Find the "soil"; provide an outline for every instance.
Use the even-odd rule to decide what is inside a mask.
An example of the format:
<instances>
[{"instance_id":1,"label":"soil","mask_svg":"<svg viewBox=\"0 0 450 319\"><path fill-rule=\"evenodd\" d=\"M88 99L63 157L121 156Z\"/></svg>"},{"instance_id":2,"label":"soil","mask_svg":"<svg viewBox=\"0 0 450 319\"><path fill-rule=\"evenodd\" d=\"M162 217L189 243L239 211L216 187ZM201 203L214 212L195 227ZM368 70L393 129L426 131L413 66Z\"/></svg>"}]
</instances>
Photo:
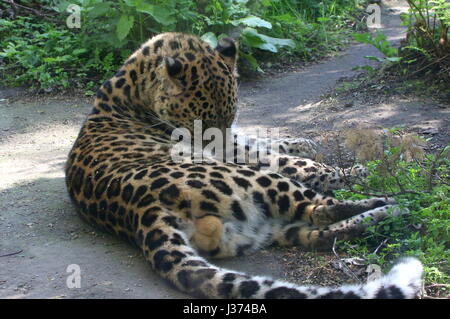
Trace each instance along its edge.
<instances>
[{"instance_id":1,"label":"soil","mask_svg":"<svg viewBox=\"0 0 450 319\"><path fill-rule=\"evenodd\" d=\"M22 89L0 89L0 259L0 298L191 298L172 288L154 274L139 252L120 240L91 228L79 219L66 193L63 168L68 152L76 137L80 126L92 106L92 99L81 96L63 96L24 98ZM341 130L361 123L374 128L408 127L411 131L431 138L431 144L444 145L450 142L449 126L450 108L445 103L415 95L414 91L407 95L383 94L383 87L376 91L336 95L334 89L345 78L353 78L358 74L352 67L369 64L364 55L379 55L373 47L354 43L336 57L282 74L273 74L268 78L242 83L240 87L239 117L236 125L247 131L257 128L279 128L282 136L309 137L322 144L326 160L333 161L333 140L329 137ZM311 253L295 248L283 249L271 248L250 256L214 262L220 266L257 275L267 275L284 280L305 284L332 285L356 281L349 273L333 266L334 252ZM401 2L383 1L386 7L382 16L383 30L395 45L403 37L404 31L400 26L399 13L405 9ZM81 288L69 289L66 284L69 273L65 271L71 263L81 267ZM366 277L362 269L355 266L355 272L363 281Z\"/></svg>"}]
</instances>

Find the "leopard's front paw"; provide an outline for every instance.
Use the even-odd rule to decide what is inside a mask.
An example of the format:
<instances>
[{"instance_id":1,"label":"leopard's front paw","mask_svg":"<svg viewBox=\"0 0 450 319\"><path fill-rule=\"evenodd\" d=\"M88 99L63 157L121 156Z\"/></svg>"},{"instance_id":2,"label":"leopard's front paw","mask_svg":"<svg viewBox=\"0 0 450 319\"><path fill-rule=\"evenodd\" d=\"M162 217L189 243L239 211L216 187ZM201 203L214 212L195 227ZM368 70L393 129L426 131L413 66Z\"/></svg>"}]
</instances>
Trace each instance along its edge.
<instances>
[{"instance_id":1,"label":"leopard's front paw","mask_svg":"<svg viewBox=\"0 0 450 319\"><path fill-rule=\"evenodd\" d=\"M332 223L333 223L333 219L330 215L329 211L327 207L323 205L319 205L318 207L317 205L311 215L311 218L313 225L320 226L328 225Z\"/></svg>"},{"instance_id":2,"label":"leopard's front paw","mask_svg":"<svg viewBox=\"0 0 450 319\"><path fill-rule=\"evenodd\" d=\"M368 177L369 173L368 169L365 167L361 165L355 165L351 170L351 175L358 178L364 179Z\"/></svg>"},{"instance_id":3,"label":"leopard's front paw","mask_svg":"<svg viewBox=\"0 0 450 319\"><path fill-rule=\"evenodd\" d=\"M409 209L404 207L399 207L397 206L392 210L391 214L396 217L406 215L410 215L410 213Z\"/></svg>"},{"instance_id":4,"label":"leopard's front paw","mask_svg":"<svg viewBox=\"0 0 450 319\"><path fill-rule=\"evenodd\" d=\"M315 159L318 153L318 145L313 141L309 139L301 138L290 138L282 141L279 146L280 149L280 153L282 153L293 156L304 158Z\"/></svg>"},{"instance_id":5,"label":"leopard's front paw","mask_svg":"<svg viewBox=\"0 0 450 319\"><path fill-rule=\"evenodd\" d=\"M396 200L393 198L377 197L379 198L371 198L366 200L367 205L369 209L372 209L389 205L391 206L396 204Z\"/></svg>"},{"instance_id":6,"label":"leopard's front paw","mask_svg":"<svg viewBox=\"0 0 450 319\"><path fill-rule=\"evenodd\" d=\"M356 183L356 182L365 180L368 176L369 172L367 168L361 165L356 165L350 168L345 168L343 174L347 179L350 183Z\"/></svg>"}]
</instances>

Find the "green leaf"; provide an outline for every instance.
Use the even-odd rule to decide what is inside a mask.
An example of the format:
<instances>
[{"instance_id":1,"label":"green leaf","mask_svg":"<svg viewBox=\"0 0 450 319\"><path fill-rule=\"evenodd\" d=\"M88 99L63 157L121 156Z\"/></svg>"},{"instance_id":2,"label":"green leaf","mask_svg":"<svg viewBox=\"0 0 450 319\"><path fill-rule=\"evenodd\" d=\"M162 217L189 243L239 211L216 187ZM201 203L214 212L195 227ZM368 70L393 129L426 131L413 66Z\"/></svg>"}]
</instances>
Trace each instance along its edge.
<instances>
[{"instance_id":1,"label":"green leaf","mask_svg":"<svg viewBox=\"0 0 450 319\"><path fill-rule=\"evenodd\" d=\"M402 13L400 14L401 24L399 25L403 26L407 26L411 25L411 21L410 16L408 13Z\"/></svg>"},{"instance_id":2,"label":"green leaf","mask_svg":"<svg viewBox=\"0 0 450 319\"><path fill-rule=\"evenodd\" d=\"M379 57L373 56L364 56L364 58L375 61L379 62L383 62L384 60L384 59Z\"/></svg>"},{"instance_id":3,"label":"green leaf","mask_svg":"<svg viewBox=\"0 0 450 319\"><path fill-rule=\"evenodd\" d=\"M388 57L385 59L391 62L400 62L402 59L402 57Z\"/></svg>"},{"instance_id":4,"label":"green leaf","mask_svg":"<svg viewBox=\"0 0 450 319\"><path fill-rule=\"evenodd\" d=\"M123 0L127 5L131 7L135 7L139 6L142 1L143 0Z\"/></svg>"},{"instance_id":5,"label":"green leaf","mask_svg":"<svg viewBox=\"0 0 450 319\"><path fill-rule=\"evenodd\" d=\"M271 23L256 16L249 16L244 18L236 20L231 21L232 24L236 26L240 24L244 25L248 27L261 27L269 29L273 28Z\"/></svg>"},{"instance_id":6,"label":"green leaf","mask_svg":"<svg viewBox=\"0 0 450 319\"><path fill-rule=\"evenodd\" d=\"M118 22L116 30L116 34L119 40L122 40L126 38L134 24L134 17L123 14L120 18Z\"/></svg>"},{"instance_id":7,"label":"green leaf","mask_svg":"<svg viewBox=\"0 0 450 319\"><path fill-rule=\"evenodd\" d=\"M286 47L295 48L295 43L294 41L290 39L286 39L270 37L265 35L260 34L261 38L268 44L272 45L278 48Z\"/></svg>"},{"instance_id":8,"label":"green leaf","mask_svg":"<svg viewBox=\"0 0 450 319\"><path fill-rule=\"evenodd\" d=\"M111 8L110 4L105 2L100 2L102 3L97 3L89 9L88 16L92 19L105 14L109 11L111 10Z\"/></svg>"},{"instance_id":9,"label":"green leaf","mask_svg":"<svg viewBox=\"0 0 450 319\"><path fill-rule=\"evenodd\" d=\"M165 26L170 25L176 22L176 19L172 16L173 12L170 11L166 8L162 6L154 5L145 3L137 6L136 9L137 11L151 15L157 22Z\"/></svg>"},{"instance_id":10,"label":"green leaf","mask_svg":"<svg viewBox=\"0 0 450 319\"><path fill-rule=\"evenodd\" d=\"M64 0L65 1L55 1L55 5L51 8L54 10L58 12L59 13L65 13L68 6L73 2Z\"/></svg>"},{"instance_id":11,"label":"green leaf","mask_svg":"<svg viewBox=\"0 0 450 319\"><path fill-rule=\"evenodd\" d=\"M368 33L365 33L361 34L352 34L353 38L357 41L361 43L365 43L370 44L372 43L370 34Z\"/></svg>"},{"instance_id":12,"label":"green leaf","mask_svg":"<svg viewBox=\"0 0 450 319\"><path fill-rule=\"evenodd\" d=\"M387 38L387 36L382 32L377 32L375 37L375 41L379 43L385 42Z\"/></svg>"},{"instance_id":13,"label":"green leaf","mask_svg":"<svg viewBox=\"0 0 450 319\"><path fill-rule=\"evenodd\" d=\"M263 72L262 71L257 62L256 58L255 58L250 54L244 53L246 52L239 51L239 56L243 57L246 61L247 60L253 69L254 70L261 72Z\"/></svg>"},{"instance_id":14,"label":"green leaf","mask_svg":"<svg viewBox=\"0 0 450 319\"><path fill-rule=\"evenodd\" d=\"M287 47L295 48L295 42L290 39L283 39L270 37L263 34L258 33L258 31L252 28L246 28L242 31L241 36L244 43L251 47L257 48L262 50L269 51L274 53L278 52L278 48Z\"/></svg>"},{"instance_id":15,"label":"green leaf","mask_svg":"<svg viewBox=\"0 0 450 319\"><path fill-rule=\"evenodd\" d=\"M281 22L288 23L298 23L299 21L299 19L287 13L285 14L271 17L274 19Z\"/></svg>"},{"instance_id":16,"label":"green leaf","mask_svg":"<svg viewBox=\"0 0 450 319\"><path fill-rule=\"evenodd\" d=\"M152 15L153 15L155 10L154 5L145 3L140 5L135 9L139 12L146 13Z\"/></svg>"},{"instance_id":17,"label":"green leaf","mask_svg":"<svg viewBox=\"0 0 450 319\"><path fill-rule=\"evenodd\" d=\"M258 47L258 46L263 44L264 42L261 38L259 33L254 29L250 28L247 28L243 30L241 34L241 37L244 43L248 45L250 47Z\"/></svg>"},{"instance_id":18,"label":"green leaf","mask_svg":"<svg viewBox=\"0 0 450 319\"><path fill-rule=\"evenodd\" d=\"M87 52L87 49L81 48L79 49L77 49L73 50L72 54L76 56L79 55L83 54L83 53Z\"/></svg>"},{"instance_id":19,"label":"green leaf","mask_svg":"<svg viewBox=\"0 0 450 319\"><path fill-rule=\"evenodd\" d=\"M330 21L330 19L326 17L321 17L317 18L317 21L321 23L324 23Z\"/></svg>"},{"instance_id":20,"label":"green leaf","mask_svg":"<svg viewBox=\"0 0 450 319\"><path fill-rule=\"evenodd\" d=\"M218 40L214 33L212 32L207 32L201 36L201 39L208 43L212 48L218 47L217 46L217 44Z\"/></svg>"}]
</instances>

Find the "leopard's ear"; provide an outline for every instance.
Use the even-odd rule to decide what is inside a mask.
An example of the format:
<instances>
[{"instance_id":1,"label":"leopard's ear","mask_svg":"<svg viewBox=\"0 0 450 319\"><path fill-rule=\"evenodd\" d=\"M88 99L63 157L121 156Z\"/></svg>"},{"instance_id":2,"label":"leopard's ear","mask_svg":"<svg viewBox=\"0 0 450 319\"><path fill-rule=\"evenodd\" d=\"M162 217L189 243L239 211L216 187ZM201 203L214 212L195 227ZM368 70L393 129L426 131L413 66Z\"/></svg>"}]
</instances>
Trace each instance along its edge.
<instances>
[{"instance_id":1,"label":"leopard's ear","mask_svg":"<svg viewBox=\"0 0 450 319\"><path fill-rule=\"evenodd\" d=\"M183 63L179 59L172 57L166 57L164 60L164 65L165 73L162 80L165 84L165 89L168 94L175 95L182 93L185 88L187 84L184 79L185 71Z\"/></svg>"},{"instance_id":2,"label":"leopard's ear","mask_svg":"<svg viewBox=\"0 0 450 319\"><path fill-rule=\"evenodd\" d=\"M233 39L226 37L225 38L221 38L218 42L216 49L222 56L227 63L234 67L235 64L237 59L237 52L238 52L236 43Z\"/></svg>"},{"instance_id":3,"label":"leopard's ear","mask_svg":"<svg viewBox=\"0 0 450 319\"><path fill-rule=\"evenodd\" d=\"M177 59L175 59L171 57L166 57L165 60L165 65L167 72L170 77L180 77L183 70L183 66L181 62Z\"/></svg>"}]
</instances>

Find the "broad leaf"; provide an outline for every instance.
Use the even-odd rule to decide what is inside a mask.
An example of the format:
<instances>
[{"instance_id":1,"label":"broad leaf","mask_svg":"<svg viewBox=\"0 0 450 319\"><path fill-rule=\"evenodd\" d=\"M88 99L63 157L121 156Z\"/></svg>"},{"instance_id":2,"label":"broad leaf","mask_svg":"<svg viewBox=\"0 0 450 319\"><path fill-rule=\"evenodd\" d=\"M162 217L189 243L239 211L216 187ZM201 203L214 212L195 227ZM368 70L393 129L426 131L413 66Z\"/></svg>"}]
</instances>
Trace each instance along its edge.
<instances>
[{"instance_id":1,"label":"broad leaf","mask_svg":"<svg viewBox=\"0 0 450 319\"><path fill-rule=\"evenodd\" d=\"M76 56L87 52L87 49L81 48L73 50L72 54Z\"/></svg>"},{"instance_id":2,"label":"broad leaf","mask_svg":"<svg viewBox=\"0 0 450 319\"><path fill-rule=\"evenodd\" d=\"M251 47L258 47L258 46L263 44L264 42L261 38L259 33L254 29L251 28L247 28L243 30L241 34L241 37L244 43Z\"/></svg>"},{"instance_id":3,"label":"broad leaf","mask_svg":"<svg viewBox=\"0 0 450 319\"><path fill-rule=\"evenodd\" d=\"M239 56L243 57L244 59L248 61L251 66L253 70L261 72L263 72L261 68L259 66L256 59L251 55L240 51L239 54Z\"/></svg>"},{"instance_id":4,"label":"broad leaf","mask_svg":"<svg viewBox=\"0 0 450 319\"><path fill-rule=\"evenodd\" d=\"M364 58L375 61L379 62L383 62L384 60L384 58L382 58L374 56L364 56Z\"/></svg>"},{"instance_id":5,"label":"broad leaf","mask_svg":"<svg viewBox=\"0 0 450 319\"><path fill-rule=\"evenodd\" d=\"M287 13L285 14L271 17L274 19L281 22L290 23L294 24L299 22L299 19Z\"/></svg>"},{"instance_id":6,"label":"broad leaf","mask_svg":"<svg viewBox=\"0 0 450 319\"><path fill-rule=\"evenodd\" d=\"M373 44L372 43L370 34L366 33L362 33L364 34L352 34L353 38L357 41L361 43Z\"/></svg>"},{"instance_id":7,"label":"broad leaf","mask_svg":"<svg viewBox=\"0 0 450 319\"><path fill-rule=\"evenodd\" d=\"M124 14L120 18L118 22L116 30L116 34L119 40L122 40L126 38L134 24L134 18L133 16L129 16Z\"/></svg>"},{"instance_id":8,"label":"broad leaf","mask_svg":"<svg viewBox=\"0 0 450 319\"><path fill-rule=\"evenodd\" d=\"M245 28L242 32L241 36L243 37L243 41L248 45L259 49L276 53L278 52L278 48L284 47L288 47L295 48L295 42L290 39L283 39L270 37L259 33L255 29L249 28Z\"/></svg>"},{"instance_id":9,"label":"broad leaf","mask_svg":"<svg viewBox=\"0 0 450 319\"><path fill-rule=\"evenodd\" d=\"M161 6L149 4L143 3L145 4L140 4L136 9L140 12L146 13L150 15L159 23L165 26L172 24L176 22L176 20L172 15L173 13L166 8Z\"/></svg>"},{"instance_id":10,"label":"broad leaf","mask_svg":"<svg viewBox=\"0 0 450 319\"><path fill-rule=\"evenodd\" d=\"M111 10L111 7L109 3L105 3L102 2L94 4L89 10L88 14L90 19L93 19L99 16L101 16L105 14Z\"/></svg>"},{"instance_id":11,"label":"broad leaf","mask_svg":"<svg viewBox=\"0 0 450 319\"><path fill-rule=\"evenodd\" d=\"M400 62L402 59L402 57L388 57L385 59L391 62Z\"/></svg>"},{"instance_id":12,"label":"broad leaf","mask_svg":"<svg viewBox=\"0 0 450 319\"><path fill-rule=\"evenodd\" d=\"M248 27L261 27L265 28L270 29L272 28L272 24L269 22L258 17L254 16L249 16L244 18L236 20L233 20L231 23L236 26L240 24L244 25Z\"/></svg>"},{"instance_id":13,"label":"broad leaf","mask_svg":"<svg viewBox=\"0 0 450 319\"><path fill-rule=\"evenodd\" d=\"M212 48L218 47L217 46L217 44L218 40L214 33L212 32L207 32L201 36L201 39L208 43Z\"/></svg>"}]
</instances>

